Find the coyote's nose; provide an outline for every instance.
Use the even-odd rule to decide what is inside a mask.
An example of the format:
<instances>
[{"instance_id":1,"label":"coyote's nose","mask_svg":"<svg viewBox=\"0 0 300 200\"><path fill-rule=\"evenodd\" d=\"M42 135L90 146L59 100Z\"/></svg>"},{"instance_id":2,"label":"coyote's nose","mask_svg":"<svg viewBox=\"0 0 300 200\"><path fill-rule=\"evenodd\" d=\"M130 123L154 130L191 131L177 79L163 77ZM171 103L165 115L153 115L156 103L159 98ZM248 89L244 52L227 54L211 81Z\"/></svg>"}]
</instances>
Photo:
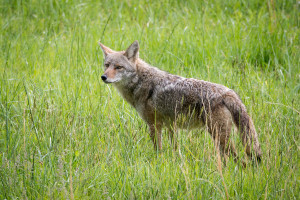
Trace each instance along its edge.
<instances>
[{"instance_id":1,"label":"coyote's nose","mask_svg":"<svg viewBox=\"0 0 300 200\"><path fill-rule=\"evenodd\" d=\"M102 75L101 78L103 81L107 80L107 76L106 75Z\"/></svg>"}]
</instances>

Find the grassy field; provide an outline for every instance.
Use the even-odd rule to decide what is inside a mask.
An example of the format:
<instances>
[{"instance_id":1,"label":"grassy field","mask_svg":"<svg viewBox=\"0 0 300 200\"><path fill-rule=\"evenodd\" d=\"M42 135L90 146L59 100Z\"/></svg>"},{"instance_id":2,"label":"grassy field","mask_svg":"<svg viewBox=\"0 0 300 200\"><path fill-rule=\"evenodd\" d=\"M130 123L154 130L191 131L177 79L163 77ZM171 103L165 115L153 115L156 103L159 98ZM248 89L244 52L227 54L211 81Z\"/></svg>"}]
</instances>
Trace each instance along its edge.
<instances>
[{"instance_id":1,"label":"grassy field","mask_svg":"<svg viewBox=\"0 0 300 200\"><path fill-rule=\"evenodd\" d=\"M252 0L174 1L110 1L0 0L0 193L0 199L228 199L300 199L300 161L299 157L300 145L300 45L299 41L300 29L300 3L295 0ZM180 147L176 152L171 148L166 134L163 135L163 151L155 152L145 123L140 119L136 111L125 102L113 87L104 84L100 78L103 71L103 54L97 43L100 39L103 44L117 50L123 50L136 39L140 44L140 57L149 63L162 69L186 77L192 77L222 84L235 90L240 95L255 123L263 153L263 159L260 165L251 164L244 169L230 158L226 166L218 161L218 155L209 134L205 130L177 131ZM239 136L232 134L240 155L244 157Z\"/></svg>"}]
</instances>

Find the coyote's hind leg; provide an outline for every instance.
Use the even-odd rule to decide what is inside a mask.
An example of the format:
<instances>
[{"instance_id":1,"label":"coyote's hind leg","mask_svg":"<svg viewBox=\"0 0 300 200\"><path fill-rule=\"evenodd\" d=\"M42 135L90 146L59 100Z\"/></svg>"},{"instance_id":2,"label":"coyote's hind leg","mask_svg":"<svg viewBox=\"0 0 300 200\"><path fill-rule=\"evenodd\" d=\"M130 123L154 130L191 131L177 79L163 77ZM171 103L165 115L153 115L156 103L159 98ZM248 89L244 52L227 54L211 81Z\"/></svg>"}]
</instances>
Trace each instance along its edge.
<instances>
[{"instance_id":1,"label":"coyote's hind leg","mask_svg":"<svg viewBox=\"0 0 300 200\"><path fill-rule=\"evenodd\" d=\"M235 148L233 144L230 140L230 136L232 127L232 121L231 114L228 109L224 106L217 106L208 116L207 121L207 125L208 129L220 151L220 152L224 157L232 155L234 159L236 163L238 159L237 154Z\"/></svg>"}]
</instances>

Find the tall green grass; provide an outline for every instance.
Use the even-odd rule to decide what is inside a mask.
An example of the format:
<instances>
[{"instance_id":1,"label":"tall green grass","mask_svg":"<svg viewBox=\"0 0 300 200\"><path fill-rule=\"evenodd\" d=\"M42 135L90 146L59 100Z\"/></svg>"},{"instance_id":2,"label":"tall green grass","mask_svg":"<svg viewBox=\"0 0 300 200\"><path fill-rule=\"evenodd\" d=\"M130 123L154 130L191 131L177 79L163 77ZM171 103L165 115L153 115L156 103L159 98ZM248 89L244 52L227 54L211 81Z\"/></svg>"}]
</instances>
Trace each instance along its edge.
<instances>
[{"instance_id":1,"label":"tall green grass","mask_svg":"<svg viewBox=\"0 0 300 200\"><path fill-rule=\"evenodd\" d=\"M300 97L299 2L291 0L213 1L115 1L1 0L0 7L0 184L0 199L160 199L299 199L299 167ZM254 121L263 151L263 159L260 165L251 164L245 169L230 159L226 165L220 165L212 140L206 130L178 131L179 150L173 151L166 134L163 135L163 152L155 152L145 124L136 113L117 93L115 89L101 82L103 56L97 44L98 40L116 50L124 49L135 40L140 41L140 57L154 66L178 75L206 80L226 85L239 93ZM239 138L233 132L233 137L243 158L243 153Z\"/></svg>"}]
</instances>

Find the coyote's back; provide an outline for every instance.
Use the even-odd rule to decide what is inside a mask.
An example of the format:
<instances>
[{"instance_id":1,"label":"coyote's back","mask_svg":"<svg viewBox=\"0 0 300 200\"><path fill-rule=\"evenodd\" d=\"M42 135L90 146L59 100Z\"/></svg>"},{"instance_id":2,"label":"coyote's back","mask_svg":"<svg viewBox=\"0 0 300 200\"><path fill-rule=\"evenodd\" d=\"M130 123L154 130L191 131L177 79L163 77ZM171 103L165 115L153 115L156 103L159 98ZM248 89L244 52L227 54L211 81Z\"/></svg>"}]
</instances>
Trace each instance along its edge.
<instances>
[{"instance_id":1,"label":"coyote's back","mask_svg":"<svg viewBox=\"0 0 300 200\"><path fill-rule=\"evenodd\" d=\"M232 90L222 85L217 84L201 80L185 78L167 73L149 65L140 59L138 55L139 50L139 46L136 40L126 51L116 52L100 43L102 49L105 57L105 71L101 78L106 83L112 83L126 100L137 110L139 114L148 125L150 129L150 135L156 148L162 149L161 134L161 130L163 126L168 128L171 140L176 145L174 138L174 130L176 127L183 128L194 128L204 126L206 127L216 142L222 154L227 155L232 154L237 161L237 156L233 143L229 140L232 126L232 121L239 129L241 134L241 138L246 148L247 155L252 156L252 151L260 162L261 156L261 152L256 131L252 121L246 110L244 105L236 93Z\"/></svg>"}]
</instances>

